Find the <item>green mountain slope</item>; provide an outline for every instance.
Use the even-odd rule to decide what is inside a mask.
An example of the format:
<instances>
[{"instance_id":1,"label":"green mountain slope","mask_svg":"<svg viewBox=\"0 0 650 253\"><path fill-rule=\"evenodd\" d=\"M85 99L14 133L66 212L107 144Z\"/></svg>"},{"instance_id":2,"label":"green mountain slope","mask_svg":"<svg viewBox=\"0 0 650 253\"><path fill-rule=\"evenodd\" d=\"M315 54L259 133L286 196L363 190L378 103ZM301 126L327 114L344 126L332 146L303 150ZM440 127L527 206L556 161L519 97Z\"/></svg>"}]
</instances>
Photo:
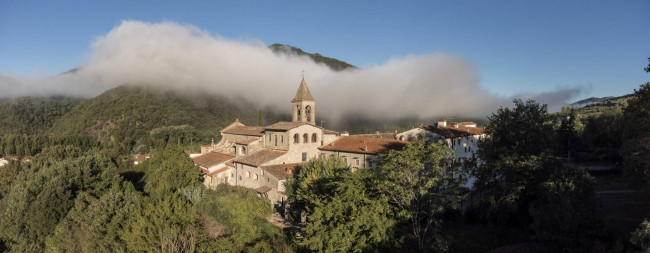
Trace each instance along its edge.
<instances>
[{"instance_id":1,"label":"green mountain slope","mask_svg":"<svg viewBox=\"0 0 650 253\"><path fill-rule=\"evenodd\" d=\"M269 47L273 52L278 53L291 54L295 54L301 56L307 56L317 63L321 63L326 65L335 71L339 71L347 69L356 69L357 67L340 60L324 56L317 53L312 54L312 53L305 52L299 48L287 45L281 44L276 44L269 45Z\"/></svg>"},{"instance_id":2,"label":"green mountain slope","mask_svg":"<svg viewBox=\"0 0 650 253\"><path fill-rule=\"evenodd\" d=\"M582 101L586 101L587 105L580 107L574 107L573 109L577 114L584 118L586 118L607 114L611 115L616 114L620 114L627 105L628 100L634 95L632 94L616 97L594 98L590 98ZM572 109L569 107L563 107L561 111L557 115L565 115ZM582 102L579 101L573 104Z\"/></svg>"},{"instance_id":3,"label":"green mountain slope","mask_svg":"<svg viewBox=\"0 0 650 253\"><path fill-rule=\"evenodd\" d=\"M71 98L55 97L51 98L39 97L23 97L4 102L0 104L0 136L10 134L40 134L48 131L55 121L73 108L80 100Z\"/></svg>"},{"instance_id":4,"label":"green mountain slope","mask_svg":"<svg viewBox=\"0 0 650 253\"><path fill-rule=\"evenodd\" d=\"M105 143L112 143L118 145L121 152L146 152L150 149L162 146L167 143L196 144L205 144L212 138L219 139L218 131L238 118L244 123L250 125L257 125L259 108L246 104L236 105L221 97L210 96L199 93L189 93L181 94L169 91L163 92L140 86L122 86L109 90L94 98L81 102L71 111L56 121L51 130L53 136L66 136L83 134L91 136ZM265 112L265 122L272 122L277 120L278 116Z\"/></svg>"}]
</instances>

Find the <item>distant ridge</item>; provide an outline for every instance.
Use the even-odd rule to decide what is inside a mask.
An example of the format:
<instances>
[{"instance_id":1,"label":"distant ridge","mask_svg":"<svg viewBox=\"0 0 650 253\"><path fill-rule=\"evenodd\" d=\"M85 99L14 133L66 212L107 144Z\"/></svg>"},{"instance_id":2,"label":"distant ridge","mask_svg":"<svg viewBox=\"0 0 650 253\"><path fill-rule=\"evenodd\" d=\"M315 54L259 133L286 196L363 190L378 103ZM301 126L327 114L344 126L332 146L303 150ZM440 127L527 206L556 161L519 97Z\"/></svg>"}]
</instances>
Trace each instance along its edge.
<instances>
[{"instance_id":1,"label":"distant ridge","mask_svg":"<svg viewBox=\"0 0 650 253\"><path fill-rule=\"evenodd\" d=\"M598 103L610 99L614 98L613 96L609 96L607 97L591 97L586 99L580 100L571 104L571 106L576 107L583 107L592 104Z\"/></svg>"},{"instance_id":2,"label":"distant ridge","mask_svg":"<svg viewBox=\"0 0 650 253\"><path fill-rule=\"evenodd\" d=\"M270 49L275 53L293 54L301 56L306 56L310 57L313 61L317 63L321 63L326 65L335 71L340 71L348 69L356 69L358 68L346 62L336 59L324 56L317 53L313 53L304 52L302 49L288 45L280 44L276 43L269 46Z\"/></svg>"}]
</instances>

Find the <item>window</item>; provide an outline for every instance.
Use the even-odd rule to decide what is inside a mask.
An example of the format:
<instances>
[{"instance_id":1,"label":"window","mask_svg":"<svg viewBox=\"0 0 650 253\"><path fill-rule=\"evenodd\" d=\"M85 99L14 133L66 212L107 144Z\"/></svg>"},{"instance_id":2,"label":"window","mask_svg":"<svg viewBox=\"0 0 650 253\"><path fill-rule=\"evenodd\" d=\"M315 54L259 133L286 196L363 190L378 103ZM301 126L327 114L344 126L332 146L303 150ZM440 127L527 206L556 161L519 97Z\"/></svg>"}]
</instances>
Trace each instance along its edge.
<instances>
[{"instance_id":1,"label":"window","mask_svg":"<svg viewBox=\"0 0 650 253\"><path fill-rule=\"evenodd\" d=\"M250 173L248 170L246 173L246 177L249 178L250 178Z\"/></svg>"},{"instance_id":2,"label":"window","mask_svg":"<svg viewBox=\"0 0 650 253\"><path fill-rule=\"evenodd\" d=\"M275 137L275 146L277 146L278 145L277 134Z\"/></svg>"},{"instance_id":3,"label":"window","mask_svg":"<svg viewBox=\"0 0 650 253\"><path fill-rule=\"evenodd\" d=\"M460 145L461 143L460 137L458 140L457 138L457 144Z\"/></svg>"},{"instance_id":4,"label":"window","mask_svg":"<svg viewBox=\"0 0 650 253\"><path fill-rule=\"evenodd\" d=\"M269 140L270 142L272 137L271 134L269 134Z\"/></svg>"},{"instance_id":5,"label":"window","mask_svg":"<svg viewBox=\"0 0 650 253\"><path fill-rule=\"evenodd\" d=\"M302 161L307 161L307 152L303 152L302 155Z\"/></svg>"},{"instance_id":6,"label":"window","mask_svg":"<svg viewBox=\"0 0 650 253\"><path fill-rule=\"evenodd\" d=\"M306 132L304 135L303 133L303 143L308 143L309 141L309 136Z\"/></svg>"},{"instance_id":7,"label":"window","mask_svg":"<svg viewBox=\"0 0 650 253\"><path fill-rule=\"evenodd\" d=\"M239 178L240 182L242 180L242 176L240 174Z\"/></svg>"},{"instance_id":8,"label":"window","mask_svg":"<svg viewBox=\"0 0 650 253\"><path fill-rule=\"evenodd\" d=\"M281 138L281 143L283 143L284 139L283 141L284 137L283 139L284 135L282 135Z\"/></svg>"},{"instance_id":9,"label":"window","mask_svg":"<svg viewBox=\"0 0 650 253\"><path fill-rule=\"evenodd\" d=\"M263 169L261 172L262 177L263 176L265 175L265 171Z\"/></svg>"},{"instance_id":10,"label":"window","mask_svg":"<svg viewBox=\"0 0 650 253\"><path fill-rule=\"evenodd\" d=\"M298 121L301 121L301 110L300 105L297 105L297 117Z\"/></svg>"},{"instance_id":11,"label":"window","mask_svg":"<svg viewBox=\"0 0 650 253\"><path fill-rule=\"evenodd\" d=\"M231 173L231 178L234 177L234 173Z\"/></svg>"},{"instance_id":12,"label":"window","mask_svg":"<svg viewBox=\"0 0 650 253\"><path fill-rule=\"evenodd\" d=\"M464 148L465 152L467 152L468 151L467 147Z\"/></svg>"},{"instance_id":13,"label":"window","mask_svg":"<svg viewBox=\"0 0 650 253\"><path fill-rule=\"evenodd\" d=\"M295 133L297 134L294 134L294 143L299 143L299 134Z\"/></svg>"},{"instance_id":14,"label":"window","mask_svg":"<svg viewBox=\"0 0 650 253\"><path fill-rule=\"evenodd\" d=\"M468 149L469 152L471 152L471 146L469 146Z\"/></svg>"},{"instance_id":15,"label":"window","mask_svg":"<svg viewBox=\"0 0 650 253\"><path fill-rule=\"evenodd\" d=\"M259 177L258 178L258 174L255 174L254 176L254 180L258 181Z\"/></svg>"},{"instance_id":16,"label":"window","mask_svg":"<svg viewBox=\"0 0 650 253\"><path fill-rule=\"evenodd\" d=\"M267 176L267 182L270 182L270 180Z\"/></svg>"},{"instance_id":17,"label":"window","mask_svg":"<svg viewBox=\"0 0 650 253\"><path fill-rule=\"evenodd\" d=\"M233 148L233 151L236 155L237 153L237 149L235 145Z\"/></svg>"},{"instance_id":18,"label":"window","mask_svg":"<svg viewBox=\"0 0 650 253\"><path fill-rule=\"evenodd\" d=\"M348 160L347 157L343 157L343 159L346 165L348 164Z\"/></svg>"},{"instance_id":19,"label":"window","mask_svg":"<svg viewBox=\"0 0 650 253\"><path fill-rule=\"evenodd\" d=\"M246 155L246 147L242 146L241 149L242 153L241 151L242 155Z\"/></svg>"},{"instance_id":20,"label":"window","mask_svg":"<svg viewBox=\"0 0 650 253\"><path fill-rule=\"evenodd\" d=\"M307 121L311 121L311 105L310 107L309 105L305 107L305 114Z\"/></svg>"},{"instance_id":21,"label":"window","mask_svg":"<svg viewBox=\"0 0 650 253\"><path fill-rule=\"evenodd\" d=\"M316 133L313 133L312 136L312 142L315 143L317 142L317 139L318 137Z\"/></svg>"},{"instance_id":22,"label":"window","mask_svg":"<svg viewBox=\"0 0 650 253\"><path fill-rule=\"evenodd\" d=\"M355 162L356 166L359 166L360 164L360 159L359 158L355 158Z\"/></svg>"}]
</instances>

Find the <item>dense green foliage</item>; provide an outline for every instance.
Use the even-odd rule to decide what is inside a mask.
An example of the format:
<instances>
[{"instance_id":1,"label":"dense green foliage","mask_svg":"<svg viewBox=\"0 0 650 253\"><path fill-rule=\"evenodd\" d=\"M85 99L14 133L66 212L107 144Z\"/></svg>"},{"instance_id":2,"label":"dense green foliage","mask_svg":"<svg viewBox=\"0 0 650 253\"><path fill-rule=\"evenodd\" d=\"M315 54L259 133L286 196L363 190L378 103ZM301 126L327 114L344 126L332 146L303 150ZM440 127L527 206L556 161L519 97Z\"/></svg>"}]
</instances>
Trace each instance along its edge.
<instances>
[{"instance_id":1,"label":"dense green foliage","mask_svg":"<svg viewBox=\"0 0 650 253\"><path fill-rule=\"evenodd\" d=\"M381 192L386 195L393 207L397 220L408 225L412 235L417 241L418 248L423 251L427 245L433 244L437 247L445 247L440 231L443 222L442 215L446 210L452 210L457 208L462 195L461 186L467 178L461 170L461 166L455 162L453 151L441 142L435 143L427 142L422 138L418 138L418 140L408 143L404 149L399 151L393 150L383 157L377 169L378 185Z\"/></svg>"},{"instance_id":2,"label":"dense green foliage","mask_svg":"<svg viewBox=\"0 0 650 253\"><path fill-rule=\"evenodd\" d=\"M56 121L52 129L52 134L59 136L64 136L85 134L104 142L112 143L118 151L125 153L140 152L144 153L152 149L161 148L168 143L188 146L194 143L207 143L212 138L218 138L218 131L238 118L243 122L250 124L257 122L257 109L248 104L234 105L225 98L196 93L183 94L171 91L157 91L146 86L121 86L108 91L94 98L82 102L71 111ZM274 115L267 113L268 121L275 121Z\"/></svg>"},{"instance_id":3,"label":"dense green foliage","mask_svg":"<svg viewBox=\"0 0 650 253\"><path fill-rule=\"evenodd\" d=\"M63 157L49 157L47 152L38 157L34 157L34 163L21 170L7 193L0 201L0 237L11 251L43 251L47 237L53 234L54 230L57 225L75 205L75 199L80 195L98 197L107 191L118 179L114 163L98 154L82 154L74 149L62 148Z\"/></svg>"},{"instance_id":4,"label":"dense green foliage","mask_svg":"<svg viewBox=\"0 0 650 253\"><path fill-rule=\"evenodd\" d=\"M24 97L7 101L0 104L0 136L8 134L27 134L29 135L46 133L51 127L55 121L68 112L80 101L76 99L66 98Z\"/></svg>"},{"instance_id":5,"label":"dense green foliage","mask_svg":"<svg viewBox=\"0 0 650 253\"><path fill-rule=\"evenodd\" d=\"M269 47L273 52L277 53L292 54L300 56L306 56L313 60L314 62L323 64L335 71L339 71L347 69L356 69L356 67L352 65L342 61L332 58L321 55L317 53L314 54L305 52L299 48L287 45L279 44L276 43L269 46Z\"/></svg>"},{"instance_id":6,"label":"dense green foliage","mask_svg":"<svg viewBox=\"0 0 650 253\"><path fill-rule=\"evenodd\" d=\"M530 229L541 250L554 252L563 251L569 252L590 251L592 243L599 234L595 211L594 194L591 185L592 179L585 171L561 163L556 156L558 144L558 140L577 142L578 138L570 119L563 122L560 128L554 131L545 105L540 105L533 101L523 102L515 99L513 108L501 108L490 117L486 130L489 137L479 142L479 149L477 155L480 161L472 173L476 176L475 188L485 196L479 203L481 212L486 220L496 224L518 227L525 230Z\"/></svg>"},{"instance_id":7,"label":"dense green foliage","mask_svg":"<svg viewBox=\"0 0 650 253\"><path fill-rule=\"evenodd\" d=\"M392 237L392 233L395 223L388 200L376 187L376 174L370 170L350 171L341 158L332 156L323 160L321 159L312 160L305 166L301 168L295 180L291 180L287 185L290 199L294 201L296 207L304 208L309 214L307 223L299 228L304 235L298 239L298 244L308 250L318 252L335 252L370 251L386 244Z\"/></svg>"}]
</instances>

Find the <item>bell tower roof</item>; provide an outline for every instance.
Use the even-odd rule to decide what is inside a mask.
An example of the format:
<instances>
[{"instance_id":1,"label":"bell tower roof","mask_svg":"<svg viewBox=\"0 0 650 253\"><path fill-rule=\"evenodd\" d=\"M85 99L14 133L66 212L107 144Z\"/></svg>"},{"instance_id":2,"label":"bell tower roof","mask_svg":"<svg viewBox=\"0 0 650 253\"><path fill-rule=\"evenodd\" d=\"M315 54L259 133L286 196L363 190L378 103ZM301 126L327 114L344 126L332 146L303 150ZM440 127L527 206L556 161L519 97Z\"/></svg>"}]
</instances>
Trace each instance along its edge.
<instances>
[{"instance_id":1,"label":"bell tower roof","mask_svg":"<svg viewBox=\"0 0 650 253\"><path fill-rule=\"evenodd\" d=\"M312 96L306 83L304 79L305 78L303 78L297 91L295 96L292 101L293 102L306 101L315 101L315 100Z\"/></svg>"}]
</instances>

